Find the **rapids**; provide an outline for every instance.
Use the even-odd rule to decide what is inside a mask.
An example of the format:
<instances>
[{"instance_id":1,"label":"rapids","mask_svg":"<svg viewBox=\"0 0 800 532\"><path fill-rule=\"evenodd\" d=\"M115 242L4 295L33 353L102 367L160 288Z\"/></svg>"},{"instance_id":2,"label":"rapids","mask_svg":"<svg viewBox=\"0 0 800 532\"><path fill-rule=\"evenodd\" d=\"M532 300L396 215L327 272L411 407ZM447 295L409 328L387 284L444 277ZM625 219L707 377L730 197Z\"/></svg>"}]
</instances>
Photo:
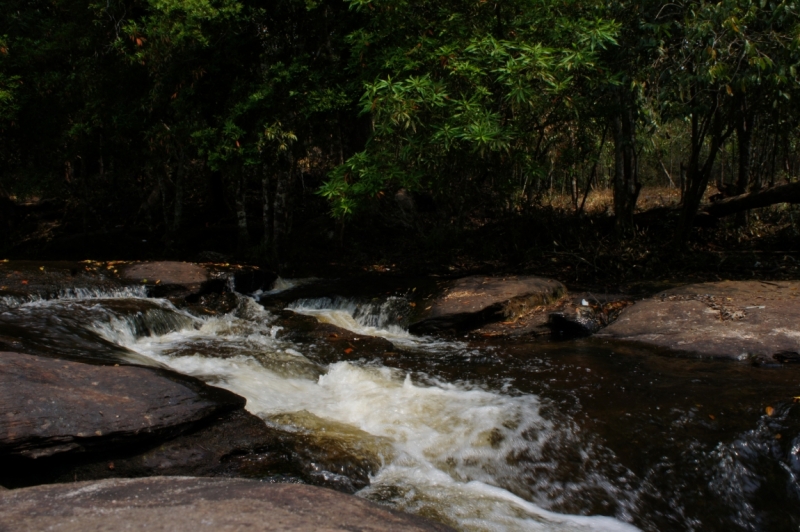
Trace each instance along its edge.
<instances>
[{"instance_id":1,"label":"rapids","mask_svg":"<svg viewBox=\"0 0 800 532\"><path fill-rule=\"evenodd\" d=\"M800 417L791 397L800 395L798 368L750 368L736 363L671 357L644 349L585 340L559 343L462 338L451 340L410 335L404 328L408 302L401 294L368 301L336 297L296 300L287 308L362 335L384 337L396 347L391 354L356 353L331 362L319 341L299 342L282 339L283 321L251 297L240 295L238 308L229 314L197 317L163 299L147 298L143 292L79 293L66 289L55 300L0 300L0 335L13 333L30 352L50 351L65 357L166 366L245 396L249 411L286 430L318 434L374 465L368 486L357 493L360 497L444 522L462 530L623 531L640 530L796 530L800 522ZM272 293L297 284L281 280Z\"/></svg>"}]
</instances>

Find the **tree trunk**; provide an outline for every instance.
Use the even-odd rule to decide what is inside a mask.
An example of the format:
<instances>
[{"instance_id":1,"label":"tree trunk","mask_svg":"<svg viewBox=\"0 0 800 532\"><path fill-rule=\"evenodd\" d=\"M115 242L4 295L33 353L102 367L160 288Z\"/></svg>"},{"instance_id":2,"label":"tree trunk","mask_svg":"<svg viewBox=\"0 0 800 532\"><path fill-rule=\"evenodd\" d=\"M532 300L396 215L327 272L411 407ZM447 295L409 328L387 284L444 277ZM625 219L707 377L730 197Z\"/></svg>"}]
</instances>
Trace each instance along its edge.
<instances>
[{"instance_id":1,"label":"tree trunk","mask_svg":"<svg viewBox=\"0 0 800 532\"><path fill-rule=\"evenodd\" d=\"M710 204L703 208L701 211L715 217L722 217L755 208L759 208L781 203L790 203L795 204L800 203L800 180L798 182L762 189L760 191L750 192L721 200Z\"/></svg>"},{"instance_id":2,"label":"tree trunk","mask_svg":"<svg viewBox=\"0 0 800 532\"><path fill-rule=\"evenodd\" d=\"M682 205L685 196L686 184L686 167L682 160L680 163L679 175L680 183L680 201Z\"/></svg>"},{"instance_id":3,"label":"tree trunk","mask_svg":"<svg viewBox=\"0 0 800 532\"><path fill-rule=\"evenodd\" d=\"M659 154L658 157L657 155L661 170L667 179L669 188L676 188L676 186L669 171L663 161Z\"/></svg>"},{"instance_id":4,"label":"tree trunk","mask_svg":"<svg viewBox=\"0 0 800 532\"><path fill-rule=\"evenodd\" d=\"M703 196L707 188L717 154L731 131L723 132L722 115L717 107L704 117L702 125L696 113L692 114L691 121L692 134L691 139L691 154L686 176L686 187L678 229L675 242L679 247L685 247L687 243ZM705 161L701 161L703 149L708 137L710 140Z\"/></svg>"},{"instance_id":5,"label":"tree trunk","mask_svg":"<svg viewBox=\"0 0 800 532\"><path fill-rule=\"evenodd\" d=\"M744 100L736 124L736 130L738 150L738 173L736 185L736 193L739 195L746 193L750 182L751 171L752 149L751 150L753 118L752 113L747 113L746 100ZM748 220L746 211L737 213L736 224L739 227L746 227Z\"/></svg>"},{"instance_id":6,"label":"tree trunk","mask_svg":"<svg viewBox=\"0 0 800 532\"><path fill-rule=\"evenodd\" d=\"M163 172L157 172L158 178L158 186L161 191L161 207L164 224L164 231L168 232L170 226L168 216L167 200L166 195L166 190L164 182L164 178L169 178L170 169L168 164L164 164Z\"/></svg>"},{"instance_id":7,"label":"tree trunk","mask_svg":"<svg viewBox=\"0 0 800 532\"><path fill-rule=\"evenodd\" d=\"M265 251L269 249L271 241L272 223L271 215L272 211L270 201L270 173L271 169L266 164L263 166L261 183L262 185L262 214L263 232L262 245Z\"/></svg>"},{"instance_id":8,"label":"tree trunk","mask_svg":"<svg viewBox=\"0 0 800 532\"><path fill-rule=\"evenodd\" d=\"M247 224L246 201L246 175L243 167L237 164L234 171L235 173L236 185L235 200L237 223L237 254L241 255L246 251L249 244L249 236Z\"/></svg>"},{"instance_id":9,"label":"tree trunk","mask_svg":"<svg viewBox=\"0 0 800 532\"><path fill-rule=\"evenodd\" d=\"M628 91L620 90L619 97L620 111L614 119L613 125L614 133L614 156L615 160L614 175L614 199L615 227L618 237L631 237L635 232L633 216L641 186L638 177L637 155L635 150L636 126L632 98Z\"/></svg>"},{"instance_id":10,"label":"tree trunk","mask_svg":"<svg viewBox=\"0 0 800 532\"><path fill-rule=\"evenodd\" d=\"M277 175L277 179L273 210L274 214L272 248L272 253L274 260L278 263L281 257L281 250L286 232L286 211L289 187L291 165L288 170L279 171Z\"/></svg>"},{"instance_id":11,"label":"tree trunk","mask_svg":"<svg viewBox=\"0 0 800 532\"><path fill-rule=\"evenodd\" d=\"M186 168L186 162L183 150L181 149L178 155L177 166L175 174L175 198L173 212L173 221L171 229L172 234L176 235L180 229L182 222L182 218L184 190L184 179Z\"/></svg>"}]
</instances>

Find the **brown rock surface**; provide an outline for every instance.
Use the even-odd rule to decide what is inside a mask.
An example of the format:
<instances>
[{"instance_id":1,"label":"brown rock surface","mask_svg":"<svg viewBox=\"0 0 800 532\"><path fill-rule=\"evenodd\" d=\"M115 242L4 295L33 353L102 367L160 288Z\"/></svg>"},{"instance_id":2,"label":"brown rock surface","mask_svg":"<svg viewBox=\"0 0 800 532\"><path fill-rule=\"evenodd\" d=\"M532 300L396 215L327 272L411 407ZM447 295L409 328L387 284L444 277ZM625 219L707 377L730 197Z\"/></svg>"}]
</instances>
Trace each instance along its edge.
<instances>
[{"instance_id":1,"label":"brown rock surface","mask_svg":"<svg viewBox=\"0 0 800 532\"><path fill-rule=\"evenodd\" d=\"M153 530L174 532L287 530L308 531L442 531L451 529L443 525L390 510L358 498L325 489L296 484L272 484L249 480L215 479L184 477L151 477L143 479L119 479L32 487L0 493L0 527L9 530L49 530L63 532L82 532L94 530Z\"/></svg>"},{"instance_id":2,"label":"brown rock surface","mask_svg":"<svg viewBox=\"0 0 800 532\"><path fill-rule=\"evenodd\" d=\"M171 284L186 285L198 285L208 280L209 276L207 270L198 264L172 261L153 261L133 264L124 268L122 275L123 279L153 283L158 282L163 285Z\"/></svg>"},{"instance_id":3,"label":"brown rock surface","mask_svg":"<svg viewBox=\"0 0 800 532\"><path fill-rule=\"evenodd\" d=\"M566 292L566 288L558 281L534 276L510 276L502 277L470 276L451 282L440 296L434 299L418 321L410 326L409 330L414 333L422 333L446 330L460 330L473 329L494 321L505 319L512 319L527 312L534 307L550 304L562 297Z\"/></svg>"},{"instance_id":4,"label":"brown rock surface","mask_svg":"<svg viewBox=\"0 0 800 532\"><path fill-rule=\"evenodd\" d=\"M780 353L800 353L800 282L792 281L767 282L755 281L725 281L714 283L695 284L668 290L625 309L616 321L596 336L605 338L632 341L708 356L740 359L780 357Z\"/></svg>"},{"instance_id":5,"label":"brown rock surface","mask_svg":"<svg viewBox=\"0 0 800 532\"><path fill-rule=\"evenodd\" d=\"M243 410L235 410L212 418L195 430L191 430L172 439L152 445L122 447L111 445L94 453L62 454L34 459L23 456L5 456L0 467L0 484L13 488L74 481L155 476L215 476L259 478L288 475L297 478L303 477L277 439L283 434L267 426L263 420Z\"/></svg>"},{"instance_id":6,"label":"brown rock surface","mask_svg":"<svg viewBox=\"0 0 800 532\"><path fill-rule=\"evenodd\" d=\"M112 445L155 440L175 436L200 421L213 415L243 407L246 401L235 394L206 385L196 379L160 369L128 366L99 366L17 353L0 352L0 455L17 454L33 458Z\"/></svg>"}]
</instances>

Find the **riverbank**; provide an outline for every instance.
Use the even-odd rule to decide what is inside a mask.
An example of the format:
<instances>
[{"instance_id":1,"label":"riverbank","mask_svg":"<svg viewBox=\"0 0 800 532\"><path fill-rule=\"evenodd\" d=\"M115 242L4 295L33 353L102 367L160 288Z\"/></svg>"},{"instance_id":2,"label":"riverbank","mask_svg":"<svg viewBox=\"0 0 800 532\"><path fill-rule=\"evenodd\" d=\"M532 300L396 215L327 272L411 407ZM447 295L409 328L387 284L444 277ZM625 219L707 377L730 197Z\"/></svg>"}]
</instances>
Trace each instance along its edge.
<instances>
[{"instance_id":1,"label":"riverbank","mask_svg":"<svg viewBox=\"0 0 800 532\"><path fill-rule=\"evenodd\" d=\"M640 209L635 216L637 233L623 240L616 239L608 198L604 191L590 194L585 213L577 217L566 199L557 197L535 209L492 216L470 216L461 226L437 218L437 212L415 212L412 223L389 216L397 207L390 204L382 217L371 211L355 215L343 227L331 220L326 212L310 209L297 218L278 260L258 245L237 250L237 228L229 213L210 223L200 215L196 220L188 218L184 229L166 238L163 228L135 223L115 227L83 226L63 214L53 202L33 203L19 208L1 258L43 260L176 260L193 262L249 264L279 273L284 277L351 277L375 274L458 277L476 274L493 275L514 274L537 275L558 280L574 289L599 293L624 293L640 297L683 284L729 280L761 280L772 281L800 279L800 234L796 222L796 206L755 209L743 227L732 218L698 221L687 249L676 249L672 243L677 214L675 190L644 188L640 198ZM262 239L255 229L250 242ZM248 227L259 227L256 219Z\"/></svg>"}]
</instances>

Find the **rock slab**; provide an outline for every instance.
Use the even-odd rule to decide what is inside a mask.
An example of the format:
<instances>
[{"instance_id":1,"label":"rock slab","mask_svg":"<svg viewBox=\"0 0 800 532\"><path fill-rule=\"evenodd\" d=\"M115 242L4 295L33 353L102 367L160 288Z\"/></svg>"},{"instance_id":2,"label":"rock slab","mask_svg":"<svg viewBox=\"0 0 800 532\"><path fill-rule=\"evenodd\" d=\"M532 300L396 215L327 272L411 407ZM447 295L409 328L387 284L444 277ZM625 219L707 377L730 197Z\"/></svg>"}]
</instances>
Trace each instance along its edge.
<instances>
[{"instance_id":1,"label":"rock slab","mask_svg":"<svg viewBox=\"0 0 800 532\"><path fill-rule=\"evenodd\" d=\"M126 267L123 271L122 277L129 280L154 283L159 282L162 284L192 285L202 283L209 279L208 273L205 268L197 264L172 261L155 261L134 264Z\"/></svg>"},{"instance_id":2,"label":"rock slab","mask_svg":"<svg viewBox=\"0 0 800 532\"><path fill-rule=\"evenodd\" d=\"M713 283L695 284L668 290L625 309L616 321L597 335L604 338L637 342L705 356L743 360L764 358L776 359L800 352L800 282L792 281L765 282L757 281L724 281Z\"/></svg>"},{"instance_id":3,"label":"rock slab","mask_svg":"<svg viewBox=\"0 0 800 532\"><path fill-rule=\"evenodd\" d=\"M424 333L451 330L464 330L473 329L494 321L505 319L512 319L529 311L535 307L551 304L566 294L566 288L559 281L533 276L510 276L502 277L470 276L453 281L425 310L421 318L408 328L413 333Z\"/></svg>"},{"instance_id":4,"label":"rock slab","mask_svg":"<svg viewBox=\"0 0 800 532\"><path fill-rule=\"evenodd\" d=\"M42 486L0 492L0 530L49 530L61 532L77 532L115 530L142 530L180 532L215 531L223 530L228 532L272 530L299 531L445 531L451 529L443 525L387 509L361 499L326 489L297 484L272 484L249 480L182 477L152 477L141 479L121 479Z\"/></svg>"},{"instance_id":5,"label":"rock slab","mask_svg":"<svg viewBox=\"0 0 800 532\"><path fill-rule=\"evenodd\" d=\"M18 353L0 352L0 455L15 454L35 458L66 452L81 451L118 444L157 440L174 436L208 417L243 407L246 400L230 392L209 386L196 379L160 369L129 366L99 366Z\"/></svg>"}]
</instances>

